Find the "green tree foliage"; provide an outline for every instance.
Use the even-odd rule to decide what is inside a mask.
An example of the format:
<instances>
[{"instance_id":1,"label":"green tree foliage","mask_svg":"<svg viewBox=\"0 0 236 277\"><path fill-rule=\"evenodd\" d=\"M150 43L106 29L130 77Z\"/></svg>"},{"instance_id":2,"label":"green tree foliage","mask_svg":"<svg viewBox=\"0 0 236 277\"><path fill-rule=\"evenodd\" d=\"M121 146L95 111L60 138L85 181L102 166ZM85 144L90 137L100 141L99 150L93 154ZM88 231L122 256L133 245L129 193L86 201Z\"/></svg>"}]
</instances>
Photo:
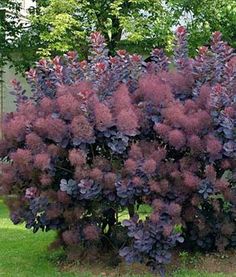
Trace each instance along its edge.
<instances>
[{"instance_id":1,"label":"green tree foliage","mask_svg":"<svg viewBox=\"0 0 236 277\"><path fill-rule=\"evenodd\" d=\"M168 0L169 7L174 13L173 17L178 18L178 22L183 22L184 18L183 15L185 15L185 19L186 25L188 29L189 35L189 44L192 54L198 46L208 43L210 39L212 32L216 31L220 31L223 35L223 39L229 42L232 46L236 46L236 0L172 0Z\"/></svg>"},{"instance_id":2,"label":"green tree foliage","mask_svg":"<svg viewBox=\"0 0 236 277\"><path fill-rule=\"evenodd\" d=\"M212 32L218 30L222 32L224 39L234 46L236 45L236 0L137 0L45 0L35 0L37 3L37 7L31 9L30 17L31 25L28 29L21 29L21 39L12 45L17 48L17 52L21 54L14 61L16 66L21 70L25 69L41 57L51 57L74 49L78 51L81 58L86 58L88 54L87 38L90 33L95 30L102 32L106 39L111 55L118 48L127 50L132 53L136 52L147 56L153 47L164 47L168 50L172 49L173 35L173 29L179 24L187 26L189 37L189 43L190 53L193 54L198 46L208 43ZM14 23L11 27L11 31L18 32L19 28ZM13 47L6 46L5 49L9 49ZM11 2L6 0L1 0L7 2Z\"/></svg>"},{"instance_id":3,"label":"green tree foliage","mask_svg":"<svg viewBox=\"0 0 236 277\"><path fill-rule=\"evenodd\" d=\"M17 47L18 45L19 40L19 36L21 32L23 27L23 23L20 20L20 12L21 6L19 2L11 0L1 0L0 3L0 65L4 65L5 64L7 60L11 60L13 58L12 53Z\"/></svg>"},{"instance_id":4,"label":"green tree foliage","mask_svg":"<svg viewBox=\"0 0 236 277\"><path fill-rule=\"evenodd\" d=\"M44 44L39 49L41 56L50 56L51 54L60 53L73 49L82 49L82 54L86 55L87 48L86 43L88 34L95 29L103 33L107 41L110 50L112 53L123 35L129 43L136 43L145 42L145 47L149 49L153 46L165 46L171 41L172 37L171 27L175 22L175 18L170 16L166 6L161 1L145 0L98 0L83 0L79 1L75 0L70 0L64 1L62 6L61 0L50 0L48 6L39 8L39 12L31 16L32 28L36 27L40 31L39 35L40 39Z\"/></svg>"}]
</instances>

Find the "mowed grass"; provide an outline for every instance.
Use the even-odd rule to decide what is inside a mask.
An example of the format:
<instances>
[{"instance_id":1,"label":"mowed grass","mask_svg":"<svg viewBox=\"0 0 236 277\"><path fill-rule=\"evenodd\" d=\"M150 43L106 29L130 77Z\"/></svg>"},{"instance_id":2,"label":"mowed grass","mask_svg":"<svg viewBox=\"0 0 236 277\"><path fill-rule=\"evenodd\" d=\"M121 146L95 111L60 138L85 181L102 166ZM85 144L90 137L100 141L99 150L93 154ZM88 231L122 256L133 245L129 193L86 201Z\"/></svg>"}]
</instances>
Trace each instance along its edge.
<instances>
[{"instance_id":1,"label":"mowed grass","mask_svg":"<svg viewBox=\"0 0 236 277\"><path fill-rule=\"evenodd\" d=\"M37 276L41 277L48 276L73 276L75 275L65 273L61 274L58 270L56 266L49 262L49 255L47 248L50 243L54 239L55 235L53 232L44 233L40 232L33 234L32 231L25 229L23 225L13 225L8 216L8 211L1 201L0 204L0 276L9 277L30 277Z\"/></svg>"},{"instance_id":2,"label":"mowed grass","mask_svg":"<svg viewBox=\"0 0 236 277\"><path fill-rule=\"evenodd\" d=\"M120 268L114 269L106 267L105 268L100 265L92 265L88 266L76 264L65 266L63 272L60 269L59 259L61 262L61 253L51 252L48 251L48 245L54 240L55 234L54 232L50 232L46 233L40 232L33 234L32 231L25 229L24 225L13 225L9 218L8 211L0 199L0 276L7 277L71 277L75 276L82 277L91 277L96 276L100 277L105 276L140 277L149 277L153 276L150 272L138 271L125 265L125 271L123 266L122 271ZM202 272L197 269L191 270L183 267L178 270L166 276L179 277L217 277L236 276L234 273L227 274L221 273L212 273Z\"/></svg>"}]
</instances>

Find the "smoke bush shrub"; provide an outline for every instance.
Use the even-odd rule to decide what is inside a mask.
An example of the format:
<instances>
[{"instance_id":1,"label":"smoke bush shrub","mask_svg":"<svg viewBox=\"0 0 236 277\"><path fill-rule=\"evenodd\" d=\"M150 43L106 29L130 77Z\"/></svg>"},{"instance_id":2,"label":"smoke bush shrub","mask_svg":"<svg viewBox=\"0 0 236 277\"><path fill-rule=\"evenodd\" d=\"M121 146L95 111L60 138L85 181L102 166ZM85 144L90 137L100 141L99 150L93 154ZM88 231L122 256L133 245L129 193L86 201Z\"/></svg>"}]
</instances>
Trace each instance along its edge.
<instances>
[{"instance_id":1,"label":"smoke bush shrub","mask_svg":"<svg viewBox=\"0 0 236 277\"><path fill-rule=\"evenodd\" d=\"M193 60L187 56L187 32L182 26L177 30L175 53L172 58L166 57L163 50L153 49L149 63L144 63L142 57L120 50L115 57L108 57L104 39L98 32L91 35L91 54L88 61L78 61L76 52L72 52L51 61L41 60L27 74L27 79L32 89L32 97L27 98L18 81L13 82L18 111L5 115L3 127L4 137L0 143L0 152L3 159L1 173L1 194L13 196L7 199L13 223L25 222L27 228L58 231L57 243L72 251L82 247L90 249L114 249L129 263L136 261L145 263L155 269L170 262L172 249L180 242L185 247L207 250L222 250L236 245L236 191L235 187L236 143L236 59L231 48L221 40L221 33L213 33L211 48L201 47L197 56ZM139 207L144 204L153 208L145 220L139 219ZM118 214L128 210L130 217L121 224Z\"/></svg>"}]
</instances>

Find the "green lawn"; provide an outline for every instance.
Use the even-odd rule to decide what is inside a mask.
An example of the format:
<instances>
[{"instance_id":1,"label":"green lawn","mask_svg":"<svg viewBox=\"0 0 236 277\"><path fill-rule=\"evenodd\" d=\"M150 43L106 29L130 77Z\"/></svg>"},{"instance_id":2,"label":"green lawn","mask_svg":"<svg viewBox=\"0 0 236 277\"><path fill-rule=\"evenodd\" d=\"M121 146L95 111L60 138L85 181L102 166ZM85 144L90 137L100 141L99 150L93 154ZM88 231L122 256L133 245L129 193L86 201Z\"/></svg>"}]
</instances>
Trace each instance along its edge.
<instances>
[{"instance_id":1,"label":"green lawn","mask_svg":"<svg viewBox=\"0 0 236 277\"><path fill-rule=\"evenodd\" d=\"M54 233L45 233L39 232L36 234L34 234L30 231L25 229L23 225L13 225L8 218L8 211L1 203L0 208L0 276L8 277L14 277L51 276L62 276L58 271L56 267L51 264L48 260L47 245L52 241L54 237ZM63 276L72 276L74 275L68 274L63 274Z\"/></svg>"},{"instance_id":2,"label":"green lawn","mask_svg":"<svg viewBox=\"0 0 236 277\"><path fill-rule=\"evenodd\" d=\"M84 266L81 269L80 266L68 266L67 272L59 270L58 263L59 254L47 251L47 247L53 240L55 235L53 232L45 233L39 232L34 234L30 231L25 229L23 225L18 225L16 226L12 224L8 217L8 212L5 206L0 201L0 276L7 277L61 277L69 277L76 276L81 277L104 276L113 276L142 277L151 277L152 275L148 273L147 274L143 273L138 275L133 273L127 266L126 273L122 273L117 269L113 270L107 268L103 269L104 272L98 270L96 271L101 273L93 274L90 272L94 272L94 267L88 267L85 271ZM215 274L217 273L209 274L197 270L180 269L171 276L176 277L215 277L236 276L236 274L227 275L222 273Z\"/></svg>"}]
</instances>

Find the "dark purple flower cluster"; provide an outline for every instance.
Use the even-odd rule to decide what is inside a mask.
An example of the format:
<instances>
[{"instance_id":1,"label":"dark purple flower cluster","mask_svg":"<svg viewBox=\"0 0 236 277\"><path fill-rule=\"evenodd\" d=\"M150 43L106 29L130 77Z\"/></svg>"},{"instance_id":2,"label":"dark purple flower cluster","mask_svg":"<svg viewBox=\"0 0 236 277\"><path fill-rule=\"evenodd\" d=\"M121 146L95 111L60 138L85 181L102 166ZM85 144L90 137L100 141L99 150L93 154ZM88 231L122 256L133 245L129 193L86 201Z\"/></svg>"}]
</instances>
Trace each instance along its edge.
<instances>
[{"instance_id":1,"label":"dark purple flower cluster","mask_svg":"<svg viewBox=\"0 0 236 277\"><path fill-rule=\"evenodd\" d=\"M212 194L213 194L213 184L207 180L205 179L206 180L202 180L199 187L199 192L205 200L206 199Z\"/></svg>"},{"instance_id":2,"label":"dark purple flower cluster","mask_svg":"<svg viewBox=\"0 0 236 277\"><path fill-rule=\"evenodd\" d=\"M101 185L93 180L89 179L82 179L78 185L81 199L85 199L89 200L94 199L98 196L102 189Z\"/></svg>"},{"instance_id":3,"label":"dark purple flower cluster","mask_svg":"<svg viewBox=\"0 0 236 277\"><path fill-rule=\"evenodd\" d=\"M139 55L130 55L124 50L117 51L117 55L113 57L108 56L104 38L97 32L91 35L91 54L88 61L79 61L75 52L70 52L62 57L57 57L51 61L42 60L26 74L28 81L32 88L32 97L27 98L19 83L14 80L14 85L17 104L17 111L7 114L4 119L3 130L4 137L0 142L0 156L5 162L1 164L0 191L2 195L15 195L7 200L12 220L15 224L25 222L27 227L35 230L58 230L59 242L67 248L74 251L77 245L96 247L100 252L105 247L109 250L113 244L124 249L119 252L128 262L135 261L145 262L155 268L170 261L171 250L178 242L183 243L183 247L193 247L212 250L235 246L236 225L235 220L236 208L235 173L236 133L236 60L230 47L221 40L221 36L218 32L213 34L211 48L202 47L194 59L189 58L187 52L187 32L182 26L177 29L175 56L167 59L163 50L154 49L150 60L145 63ZM142 205L152 207L154 211L143 221L136 219L134 215ZM130 218L122 227L118 214L123 211L129 211ZM225 172L231 172L230 179L225 178ZM183 234L175 230L181 229Z\"/></svg>"},{"instance_id":4,"label":"dark purple flower cluster","mask_svg":"<svg viewBox=\"0 0 236 277\"><path fill-rule=\"evenodd\" d=\"M150 218L148 218L144 221L138 219L138 216L135 216L129 220L123 220L123 226L127 227L128 231L128 235L131 240L131 246L127 246L121 249L119 253L128 263L139 262L144 262L155 270L160 269L163 265L168 264L171 260L171 249L176 246L177 243L184 243L184 238L175 229L176 216L177 218L180 212L180 208L178 204L166 205L161 202L153 200L153 206L154 210L150 216ZM172 209L176 209L175 211Z\"/></svg>"},{"instance_id":5,"label":"dark purple flower cluster","mask_svg":"<svg viewBox=\"0 0 236 277\"><path fill-rule=\"evenodd\" d=\"M60 190L67 193L69 195L76 197L78 193L79 189L78 190L78 185L75 180L71 179L68 180L68 181L64 179L62 179L60 183Z\"/></svg>"}]
</instances>

